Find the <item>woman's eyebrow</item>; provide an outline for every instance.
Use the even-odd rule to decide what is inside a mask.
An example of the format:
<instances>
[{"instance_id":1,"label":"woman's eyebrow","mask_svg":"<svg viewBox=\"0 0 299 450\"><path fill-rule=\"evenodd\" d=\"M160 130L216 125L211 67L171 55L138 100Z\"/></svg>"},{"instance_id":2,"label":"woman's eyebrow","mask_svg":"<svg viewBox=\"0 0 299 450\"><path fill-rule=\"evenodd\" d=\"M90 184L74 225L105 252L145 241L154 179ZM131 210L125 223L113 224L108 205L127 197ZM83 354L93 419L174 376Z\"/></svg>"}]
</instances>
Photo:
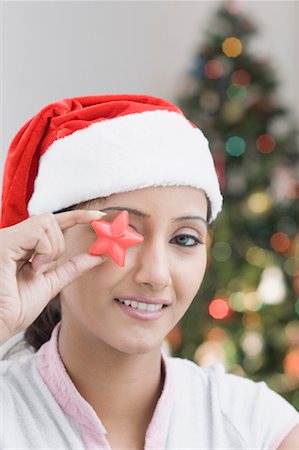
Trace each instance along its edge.
<instances>
[{"instance_id":1,"label":"woman's eyebrow","mask_svg":"<svg viewBox=\"0 0 299 450\"><path fill-rule=\"evenodd\" d=\"M127 207L114 206L112 207L102 208L101 211L116 210L121 211L126 210L131 214L144 218L150 218L151 216L141 211ZM187 216L176 217L178 218L172 218L172 222L179 222L184 220L193 219L197 219L203 221L208 227L208 222L201 216L189 215L185 215Z\"/></svg>"}]
</instances>

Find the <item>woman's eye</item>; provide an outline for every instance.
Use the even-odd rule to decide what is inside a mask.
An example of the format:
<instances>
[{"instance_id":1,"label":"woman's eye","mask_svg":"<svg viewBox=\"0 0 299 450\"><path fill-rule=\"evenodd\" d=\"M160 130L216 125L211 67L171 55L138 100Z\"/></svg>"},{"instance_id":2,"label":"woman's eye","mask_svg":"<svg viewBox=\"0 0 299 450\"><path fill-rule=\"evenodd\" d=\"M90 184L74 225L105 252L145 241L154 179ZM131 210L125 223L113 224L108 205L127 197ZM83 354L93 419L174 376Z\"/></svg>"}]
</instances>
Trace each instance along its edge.
<instances>
[{"instance_id":1,"label":"woman's eye","mask_svg":"<svg viewBox=\"0 0 299 450\"><path fill-rule=\"evenodd\" d=\"M177 240L178 244L179 245L185 247L195 247L199 245L199 244L203 244L205 243L193 235L185 234L181 234L172 239L173 240ZM130 228L133 228L136 232L136 229L131 225L130 224ZM192 242L193 240L193 244L188 244L186 243L191 241Z\"/></svg>"},{"instance_id":2,"label":"woman's eye","mask_svg":"<svg viewBox=\"0 0 299 450\"><path fill-rule=\"evenodd\" d=\"M196 237L191 235L186 234L182 234L175 237L174 239L176 239L178 243L178 245L186 247L192 247L196 246L200 244L204 244L204 242L203 242ZM196 243L190 244L192 245L186 244L183 243L188 241L191 242L189 241L192 240Z\"/></svg>"}]
</instances>

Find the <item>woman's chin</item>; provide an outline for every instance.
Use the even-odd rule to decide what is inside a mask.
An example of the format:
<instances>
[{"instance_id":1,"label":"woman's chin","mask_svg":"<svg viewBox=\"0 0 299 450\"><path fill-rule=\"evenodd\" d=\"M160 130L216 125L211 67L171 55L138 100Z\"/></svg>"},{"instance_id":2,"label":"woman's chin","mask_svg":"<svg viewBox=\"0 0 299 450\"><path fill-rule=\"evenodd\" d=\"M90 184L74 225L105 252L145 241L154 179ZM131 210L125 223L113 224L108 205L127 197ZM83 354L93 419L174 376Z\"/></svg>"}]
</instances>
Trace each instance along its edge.
<instances>
[{"instance_id":1,"label":"woman's chin","mask_svg":"<svg viewBox=\"0 0 299 450\"><path fill-rule=\"evenodd\" d=\"M162 344L162 343L155 340L149 341L151 340L141 339L134 339L132 336L132 339L127 339L120 344L114 346L114 349L115 348L122 353L124 353L132 355L139 355L149 353L161 348Z\"/></svg>"}]
</instances>

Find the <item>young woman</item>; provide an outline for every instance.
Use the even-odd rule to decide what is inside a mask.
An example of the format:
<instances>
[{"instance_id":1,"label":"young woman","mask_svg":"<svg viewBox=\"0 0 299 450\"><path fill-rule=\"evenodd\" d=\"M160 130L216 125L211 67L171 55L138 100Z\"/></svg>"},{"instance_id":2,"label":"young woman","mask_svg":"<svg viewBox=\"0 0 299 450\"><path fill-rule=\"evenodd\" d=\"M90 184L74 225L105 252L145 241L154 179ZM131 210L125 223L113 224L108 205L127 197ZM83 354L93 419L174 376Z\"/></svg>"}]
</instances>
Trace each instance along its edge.
<instances>
[{"instance_id":1,"label":"young woman","mask_svg":"<svg viewBox=\"0 0 299 450\"><path fill-rule=\"evenodd\" d=\"M208 143L202 132L184 116L178 107L162 99L144 95L109 95L60 100L47 106L24 125L11 144L5 166L2 197L0 324L2 342L25 330L26 352L1 360L1 448L94 449L160 450L165 449L281 449L299 448L299 414L292 406L265 384L226 373L223 365L218 363L209 368L200 368L194 362L168 356L162 346L164 338L183 316L200 288L206 269L209 224L214 221L222 206L222 197ZM90 255L89 250L98 238L91 224L94 220L104 220L114 225L122 211L129 212L129 229L143 236L143 241L125 249L125 267L118 266L108 250L106 255Z\"/></svg>"}]
</instances>

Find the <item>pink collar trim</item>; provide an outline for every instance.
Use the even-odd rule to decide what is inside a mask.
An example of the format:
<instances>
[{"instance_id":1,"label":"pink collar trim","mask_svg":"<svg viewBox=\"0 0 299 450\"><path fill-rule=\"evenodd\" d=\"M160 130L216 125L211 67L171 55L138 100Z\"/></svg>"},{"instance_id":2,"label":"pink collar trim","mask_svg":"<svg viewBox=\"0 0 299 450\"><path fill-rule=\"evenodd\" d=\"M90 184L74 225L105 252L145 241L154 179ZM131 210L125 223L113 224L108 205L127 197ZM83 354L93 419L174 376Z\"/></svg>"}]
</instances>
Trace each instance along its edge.
<instances>
[{"instance_id":1,"label":"pink collar trim","mask_svg":"<svg viewBox=\"0 0 299 450\"><path fill-rule=\"evenodd\" d=\"M83 442L86 449L94 448L95 445L101 445L101 449L112 450L106 438L106 429L92 407L81 395L73 383L66 370L58 351L58 335L61 322L59 322L53 330L50 340L40 347L37 353L37 367L40 375L62 410L73 419L78 424ZM165 377L164 386L145 436L145 450L155 448L165 448L166 441L174 397L174 384L173 377L166 353L161 348L161 358L165 373Z\"/></svg>"}]
</instances>

